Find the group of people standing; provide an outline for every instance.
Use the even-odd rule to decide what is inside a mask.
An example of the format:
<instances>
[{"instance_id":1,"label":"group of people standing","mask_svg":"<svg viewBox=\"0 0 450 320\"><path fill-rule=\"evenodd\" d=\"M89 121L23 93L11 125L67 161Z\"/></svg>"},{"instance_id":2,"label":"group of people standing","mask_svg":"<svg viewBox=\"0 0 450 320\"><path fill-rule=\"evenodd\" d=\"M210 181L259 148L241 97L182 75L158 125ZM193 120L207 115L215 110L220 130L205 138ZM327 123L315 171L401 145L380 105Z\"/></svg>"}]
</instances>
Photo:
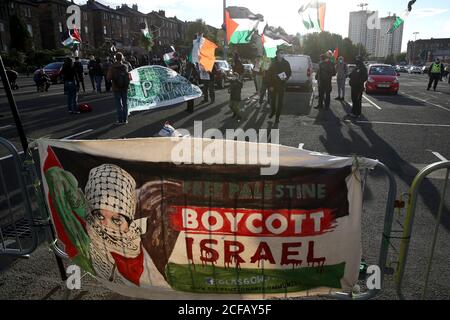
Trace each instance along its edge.
<instances>
[{"instance_id":1,"label":"group of people standing","mask_svg":"<svg viewBox=\"0 0 450 320\"><path fill-rule=\"evenodd\" d=\"M327 54L321 54L320 59L319 68L316 74L316 79L318 82L319 94L318 105L314 108L321 110L330 108L332 87L332 80L335 75L337 79L338 95L335 100L345 101L346 85L347 78L350 77L350 82L352 102L352 110L349 116L352 117L360 117L362 110L362 100L364 89L364 84L368 78L368 71L365 65L364 65L362 57L358 56L356 59L356 67L349 75L349 69L342 56L338 58L337 62L333 64L332 57L332 53L328 52Z\"/></svg>"},{"instance_id":2,"label":"group of people standing","mask_svg":"<svg viewBox=\"0 0 450 320\"><path fill-rule=\"evenodd\" d=\"M127 94L130 81L130 77L129 73L131 70L130 64L125 61L123 54L119 52L115 54L113 61L109 58L103 63L98 59L91 58L89 65L89 75L91 79L92 85L94 91L101 92L101 85L104 78L105 84L106 92L114 91L114 96L117 115L117 124L124 124L128 123L128 111ZM70 114L80 114L78 102L78 93L80 89L85 90L83 67L78 57L73 63L72 58L67 58L65 61L61 71L61 76L64 82L64 92L67 97L68 110Z\"/></svg>"}]
</instances>

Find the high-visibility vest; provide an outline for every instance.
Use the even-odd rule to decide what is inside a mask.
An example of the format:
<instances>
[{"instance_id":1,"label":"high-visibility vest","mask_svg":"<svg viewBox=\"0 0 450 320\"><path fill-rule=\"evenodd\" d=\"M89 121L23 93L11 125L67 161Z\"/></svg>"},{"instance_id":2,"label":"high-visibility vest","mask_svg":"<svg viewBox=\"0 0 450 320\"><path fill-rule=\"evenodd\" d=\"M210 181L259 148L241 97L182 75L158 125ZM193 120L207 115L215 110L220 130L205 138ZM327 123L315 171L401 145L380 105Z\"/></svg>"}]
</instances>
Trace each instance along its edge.
<instances>
[{"instance_id":1,"label":"high-visibility vest","mask_svg":"<svg viewBox=\"0 0 450 320\"><path fill-rule=\"evenodd\" d=\"M441 71L441 64L439 63L440 64L433 63L431 71L431 73L439 73L440 75Z\"/></svg>"}]
</instances>

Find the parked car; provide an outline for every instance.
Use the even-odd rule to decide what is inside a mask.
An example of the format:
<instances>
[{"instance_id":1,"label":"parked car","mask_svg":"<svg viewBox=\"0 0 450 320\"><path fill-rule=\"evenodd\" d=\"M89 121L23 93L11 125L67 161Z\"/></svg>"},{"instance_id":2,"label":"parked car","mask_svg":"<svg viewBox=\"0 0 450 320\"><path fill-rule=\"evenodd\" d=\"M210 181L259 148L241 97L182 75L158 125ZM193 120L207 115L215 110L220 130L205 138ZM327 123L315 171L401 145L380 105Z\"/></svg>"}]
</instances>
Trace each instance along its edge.
<instances>
[{"instance_id":1,"label":"parked car","mask_svg":"<svg viewBox=\"0 0 450 320\"><path fill-rule=\"evenodd\" d=\"M311 92L313 89L313 64L310 56L304 55L290 54L286 54L284 57L290 64L292 72L291 78L288 80L287 85L288 88L297 89L305 89L307 92Z\"/></svg>"},{"instance_id":2,"label":"parked car","mask_svg":"<svg viewBox=\"0 0 450 320\"><path fill-rule=\"evenodd\" d=\"M43 68L44 72L49 76L53 84L62 82L61 73L61 72L64 62L55 62L47 65ZM41 71L43 69L39 69L35 71L35 74Z\"/></svg>"},{"instance_id":3,"label":"parked car","mask_svg":"<svg viewBox=\"0 0 450 320\"><path fill-rule=\"evenodd\" d=\"M408 66L402 65L397 65L395 69L396 72L403 73L407 73L408 71Z\"/></svg>"},{"instance_id":4,"label":"parked car","mask_svg":"<svg viewBox=\"0 0 450 320\"><path fill-rule=\"evenodd\" d=\"M246 78L252 80L253 78L253 73L254 65L252 64L243 64L244 68L244 73L243 78L246 79Z\"/></svg>"},{"instance_id":5,"label":"parked car","mask_svg":"<svg viewBox=\"0 0 450 320\"><path fill-rule=\"evenodd\" d=\"M417 66L412 66L408 69L408 73L411 74L422 74L422 68L421 68Z\"/></svg>"},{"instance_id":6,"label":"parked car","mask_svg":"<svg viewBox=\"0 0 450 320\"><path fill-rule=\"evenodd\" d=\"M215 64L216 68L215 81L217 86L221 89L225 87L226 82L228 82L232 75L232 69L228 62L224 60L216 60Z\"/></svg>"},{"instance_id":7,"label":"parked car","mask_svg":"<svg viewBox=\"0 0 450 320\"><path fill-rule=\"evenodd\" d=\"M368 72L368 79L365 85L365 89L367 94L378 92L381 93L389 93L398 94L399 88L399 81L398 77L400 74L396 72L395 68L389 65L381 64L371 65Z\"/></svg>"}]
</instances>

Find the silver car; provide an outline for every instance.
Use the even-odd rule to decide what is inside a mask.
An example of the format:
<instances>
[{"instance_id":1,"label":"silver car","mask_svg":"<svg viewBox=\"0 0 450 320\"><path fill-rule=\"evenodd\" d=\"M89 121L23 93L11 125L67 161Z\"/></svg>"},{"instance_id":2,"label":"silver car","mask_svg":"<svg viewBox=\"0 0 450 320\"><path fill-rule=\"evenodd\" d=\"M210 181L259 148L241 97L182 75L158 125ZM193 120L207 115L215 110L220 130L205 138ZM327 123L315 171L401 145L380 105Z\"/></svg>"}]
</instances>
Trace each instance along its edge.
<instances>
[{"instance_id":1,"label":"silver car","mask_svg":"<svg viewBox=\"0 0 450 320\"><path fill-rule=\"evenodd\" d=\"M284 57L290 64L292 72L292 77L288 80L287 85L288 88L297 89L306 89L306 91L311 92L313 87L313 64L310 56L305 55L291 54L286 54Z\"/></svg>"}]
</instances>

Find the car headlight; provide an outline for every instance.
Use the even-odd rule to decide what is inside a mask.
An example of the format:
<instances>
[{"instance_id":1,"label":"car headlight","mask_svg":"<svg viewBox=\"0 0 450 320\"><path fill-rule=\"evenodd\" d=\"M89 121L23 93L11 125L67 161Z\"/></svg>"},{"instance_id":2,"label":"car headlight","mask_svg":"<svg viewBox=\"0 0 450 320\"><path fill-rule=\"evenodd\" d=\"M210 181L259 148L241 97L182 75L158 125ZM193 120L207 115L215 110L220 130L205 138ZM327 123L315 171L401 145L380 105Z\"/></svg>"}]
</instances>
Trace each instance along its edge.
<instances>
[{"instance_id":1,"label":"car headlight","mask_svg":"<svg viewBox=\"0 0 450 320\"><path fill-rule=\"evenodd\" d=\"M396 78L393 82L393 84L398 84L399 82L398 78Z\"/></svg>"},{"instance_id":2,"label":"car headlight","mask_svg":"<svg viewBox=\"0 0 450 320\"><path fill-rule=\"evenodd\" d=\"M370 83L374 83L375 81L372 77L368 77L368 80L366 80Z\"/></svg>"}]
</instances>

